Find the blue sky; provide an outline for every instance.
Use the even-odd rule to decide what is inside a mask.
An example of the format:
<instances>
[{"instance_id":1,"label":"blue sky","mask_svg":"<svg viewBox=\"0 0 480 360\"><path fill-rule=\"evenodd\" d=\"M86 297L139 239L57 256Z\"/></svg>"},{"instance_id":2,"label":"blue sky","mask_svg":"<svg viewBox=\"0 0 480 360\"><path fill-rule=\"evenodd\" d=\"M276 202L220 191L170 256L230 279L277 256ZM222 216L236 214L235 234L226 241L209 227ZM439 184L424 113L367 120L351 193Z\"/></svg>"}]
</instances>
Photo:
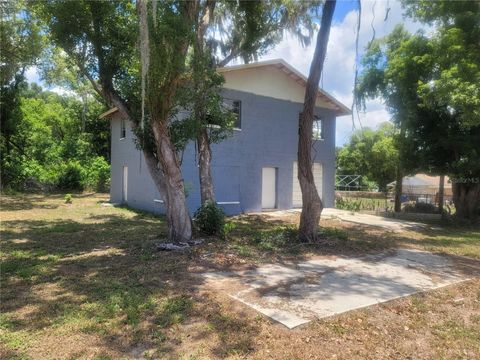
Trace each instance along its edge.
<instances>
[{"instance_id":1,"label":"blue sky","mask_svg":"<svg viewBox=\"0 0 480 360\"><path fill-rule=\"evenodd\" d=\"M353 96L352 92L353 88L355 57L355 42L358 12L357 1L337 1L328 47L321 84L323 88L347 106L351 107ZM375 29L377 39L390 33L397 24L402 23L408 31L415 32L421 28L419 24L407 19L403 19L401 4L396 0L362 0L361 26L359 40L360 57L363 50L372 37L372 23ZM351 116L337 118L336 145L341 146L347 142L354 129L360 128L360 123L364 127L370 127L374 128L384 121L389 121L391 118L380 98L367 102L366 112L360 112L360 117L355 116L353 122ZM307 76L314 50L315 42L309 47L302 47L294 38L287 36L271 51L262 57L262 60L281 58ZM388 19L384 21L387 8L390 8Z\"/></svg>"},{"instance_id":2,"label":"blue sky","mask_svg":"<svg viewBox=\"0 0 480 360\"><path fill-rule=\"evenodd\" d=\"M339 0L336 6L329 42L321 86L347 106L351 107L354 71L355 49L355 34L357 23L357 0ZM391 32L395 25L402 23L411 33L420 29L420 25L409 20L405 21L402 16L402 10L398 0L362 0L362 12L359 45L361 51L372 37L371 23L374 25L377 38L384 36ZM353 121L351 116L337 118L336 145L340 146L347 142L353 130L360 128L360 123L364 126L375 127L382 122L390 120L390 116L379 98L368 102L366 111ZM303 48L296 39L287 35L273 50L263 56L260 60L282 58L308 77L308 71L313 55L315 42L313 40L311 46ZM41 84L37 71L33 68L27 71L27 79ZM386 10L389 6L391 8L388 19L384 21ZM62 89L56 88L56 92L62 92Z\"/></svg>"}]
</instances>

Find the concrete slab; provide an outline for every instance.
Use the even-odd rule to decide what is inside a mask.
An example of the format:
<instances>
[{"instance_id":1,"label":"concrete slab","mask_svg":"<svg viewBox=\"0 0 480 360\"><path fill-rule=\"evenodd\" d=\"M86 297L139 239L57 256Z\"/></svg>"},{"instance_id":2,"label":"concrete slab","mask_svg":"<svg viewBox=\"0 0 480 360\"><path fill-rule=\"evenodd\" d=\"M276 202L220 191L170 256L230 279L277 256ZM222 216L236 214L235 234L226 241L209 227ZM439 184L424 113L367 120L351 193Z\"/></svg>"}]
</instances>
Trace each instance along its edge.
<instances>
[{"instance_id":1,"label":"concrete slab","mask_svg":"<svg viewBox=\"0 0 480 360\"><path fill-rule=\"evenodd\" d=\"M322 219L338 219L349 222L378 227L397 232L407 230L417 230L425 228L428 228L428 225L417 222L379 216L332 208L324 208L321 215ZM263 212L262 214L267 215L273 218L281 218L290 214L300 213L302 209L292 209L286 210Z\"/></svg>"},{"instance_id":2,"label":"concrete slab","mask_svg":"<svg viewBox=\"0 0 480 360\"><path fill-rule=\"evenodd\" d=\"M271 264L248 270L236 272L213 272L202 274L209 284L226 293L231 297L290 328L306 323L316 318L322 318L387 301L397 298L467 280L466 276L456 271L450 259L442 256L423 251L408 249L400 249L393 253L385 253L357 258L340 257L336 258L318 258L295 264L287 265Z\"/></svg>"},{"instance_id":3,"label":"concrete slab","mask_svg":"<svg viewBox=\"0 0 480 360\"><path fill-rule=\"evenodd\" d=\"M337 218L344 221L373 226L382 228L393 231L414 230L422 229L428 227L427 225L417 222L379 216L354 212L332 208L325 208L322 212L322 218Z\"/></svg>"}]
</instances>

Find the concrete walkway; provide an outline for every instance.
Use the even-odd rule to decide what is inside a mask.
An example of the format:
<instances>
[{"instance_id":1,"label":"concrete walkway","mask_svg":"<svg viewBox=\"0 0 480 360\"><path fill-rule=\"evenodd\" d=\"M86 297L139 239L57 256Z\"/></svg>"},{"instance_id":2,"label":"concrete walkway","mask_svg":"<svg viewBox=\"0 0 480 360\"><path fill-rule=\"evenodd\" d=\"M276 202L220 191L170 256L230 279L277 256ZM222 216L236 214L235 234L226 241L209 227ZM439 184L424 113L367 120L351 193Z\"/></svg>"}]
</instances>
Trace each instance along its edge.
<instances>
[{"instance_id":1,"label":"concrete walkway","mask_svg":"<svg viewBox=\"0 0 480 360\"><path fill-rule=\"evenodd\" d=\"M427 227L427 225L421 223L379 216L354 212L332 208L325 208L322 213L323 218L337 218L346 221L366 225L374 226L383 228L394 231L411 230L418 230Z\"/></svg>"},{"instance_id":2,"label":"concrete walkway","mask_svg":"<svg viewBox=\"0 0 480 360\"><path fill-rule=\"evenodd\" d=\"M353 258L343 257L323 257L291 265L277 264L266 265L250 270L235 272L209 272L202 275L207 281L208 286L212 286L218 291L223 291L232 298L281 323L290 329L310 321L315 318L322 318L379 303L423 291L434 289L466 280L466 276L457 271L449 258L423 251L408 249L400 249L395 252Z\"/></svg>"},{"instance_id":3,"label":"concrete walkway","mask_svg":"<svg viewBox=\"0 0 480 360\"><path fill-rule=\"evenodd\" d=\"M335 218L344 221L384 228L391 231L416 230L428 227L428 225L416 222L403 220L392 218L385 218L385 217L343 210L332 208L325 208L322 212L322 219L333 219ZM281 217L288 214L297 213L301 212L301 209L292 209L290 210L267 212L262 213L267 214L272 217Z\"/></svg>"}]
</instances>

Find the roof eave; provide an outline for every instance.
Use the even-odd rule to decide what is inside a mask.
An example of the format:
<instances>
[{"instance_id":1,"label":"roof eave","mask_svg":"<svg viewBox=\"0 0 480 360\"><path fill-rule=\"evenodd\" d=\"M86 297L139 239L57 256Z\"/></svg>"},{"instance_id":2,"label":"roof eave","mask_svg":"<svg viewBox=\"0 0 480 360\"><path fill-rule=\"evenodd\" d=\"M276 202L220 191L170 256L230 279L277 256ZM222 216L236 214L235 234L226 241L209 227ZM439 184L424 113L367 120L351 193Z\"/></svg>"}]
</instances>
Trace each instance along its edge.
<instances>
[{"instance_id":1,"label":"roof eave","mask_svg":"<svg viewBox=\"0 0 480 360\"><path fill-rule=\"evenodd\" d=\"M102 119L109 116L118 111L118 108L116 107L114 107L105 112L99 115L99 119Z\"/></svg>"}]
</instances>

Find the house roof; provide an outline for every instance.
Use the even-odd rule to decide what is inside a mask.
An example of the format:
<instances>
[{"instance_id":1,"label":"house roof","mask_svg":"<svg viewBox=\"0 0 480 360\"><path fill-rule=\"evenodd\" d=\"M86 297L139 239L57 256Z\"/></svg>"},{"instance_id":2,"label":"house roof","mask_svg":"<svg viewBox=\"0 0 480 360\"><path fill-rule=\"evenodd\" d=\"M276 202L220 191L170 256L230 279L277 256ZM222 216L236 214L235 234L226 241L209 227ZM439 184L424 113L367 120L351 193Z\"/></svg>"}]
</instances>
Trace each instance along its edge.
<instances>
[{"instance_id":1,"label":"house roof","mask_svg":"<svg viewBox=\"0 0 480 360\"><path fill-rule=\"evenodd\" d=\"M282 59L272 59L274 60L269 60L251 63L247 64L235 65L219 68L217 72L224 74L231 72L266 67L272 67L281 70L287 76L301 86L306 88L307 78L295 68ZM335 97L319 87L318 90L317 97L330 105L336 111L338 116L349 115L351 114L351 110L345 105L336 99Z\"/></svg>"},{"instance_id":2,"label":"house roof","mask_svg":"<svg viewBox=\"0 0 480 360\"><path fill-rule=\"evenodd\" d=\"M440 176L432 176L425 174L419 173L421 174L417 174L410 176L405 176L402 181L402 187L406 187L435 188L439 187ZM451 184L448 176L445 176L445 183L444 188L450 188ZM396 182L395 181L387 185L390 186L394 186Z\"/></svg>"},{"instance_id":3,"label":"house roof","mask_svg":"<svg viewBox=\"0 0 480 360\"><path fill-rule=\"evenodd\" d=\"M272 68L280 71L285 74L285 76L303 88L305 88L307 83L307 78L293 67L282 59L274 59L272 60L263 61L246 64L229 66L217 69L217 71L227 77L230 74L241 73L245 71L263 68ZM350 109L339 101L329 93L319 87L318 89L317 98L318 102L324 104L329 108L335 111L337 116L351 115ZM239 87L232 86L233 89L248 91L250 87L254 87L253 80L258 81L263 81L253 74L254 79L248 79L248 75L242 78L244 81L247 77L247 82ZM99 115L102 118L107 117L119 110L115 107ZM256 92L259 95L270 96L269 89L264 88ZM299 96L298 92L295 101L303 101L303 95ZM272 97L287 99L287 97L281 95L277 96L272 95ZM228 78L224 87L228 88L230 83ZM273 86L272 84L267 84L267 86ZM278 87L276 90L278 93Z\"/></svg>"}]
</instances>

